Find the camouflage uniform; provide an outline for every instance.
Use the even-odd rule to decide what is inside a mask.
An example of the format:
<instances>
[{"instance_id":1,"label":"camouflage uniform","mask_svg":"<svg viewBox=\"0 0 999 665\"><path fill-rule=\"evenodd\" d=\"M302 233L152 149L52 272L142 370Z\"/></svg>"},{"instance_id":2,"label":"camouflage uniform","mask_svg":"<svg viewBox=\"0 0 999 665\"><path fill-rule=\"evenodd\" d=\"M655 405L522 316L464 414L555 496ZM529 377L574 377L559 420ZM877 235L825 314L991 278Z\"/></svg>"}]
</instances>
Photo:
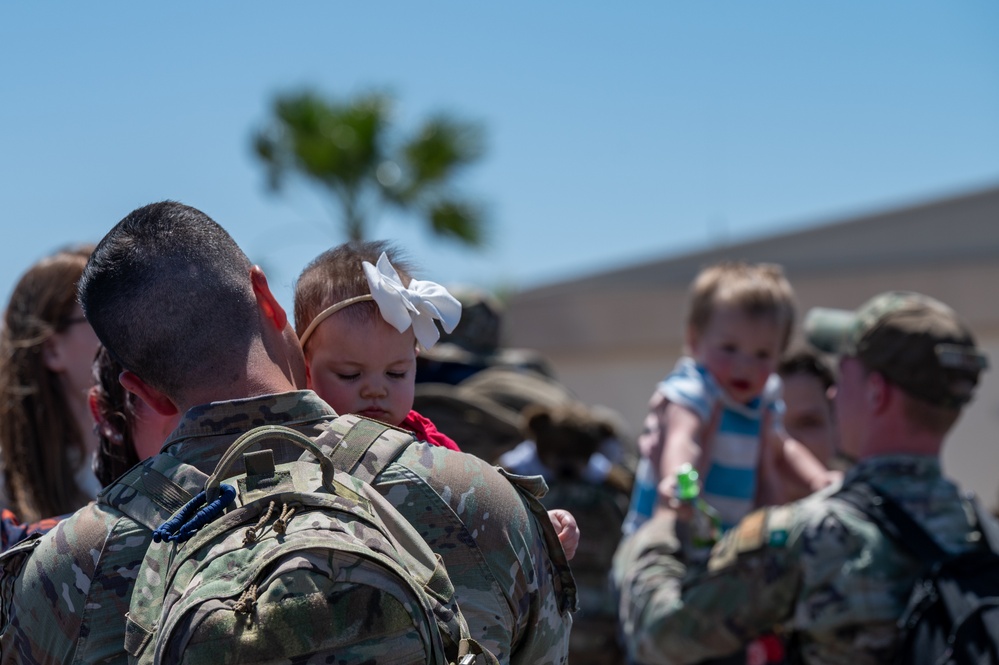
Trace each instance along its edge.
<instances>
[{"instance_id":1,"label":"camouflage uniform","mask_svg":"<svg viewBox=\"0 0 999 665\"><path fill-rule=\"evenodd\" d=\"M547 490L542 478L512 476L474 456L418 442L411 445L376 477L371 485L392 504L443 559L455 589L458 604L468 624L470 634L503 663L523 664L564 663L567 659L571 614L576 604L575 584L551 523L538 499Z\"/></svg>"},{"instance_id":2,"label":"camouflage uniform","mask_svg":"<svg viewBox=\"0 0 999 665\"><path fill-rule=\"evenodd\" d=\"M134 581L152 533L118 510L137 497L135 491L116 483L109 486L92 502L59 524L43 538L27 562L22 574L13 586L9 618L0 637L0 663L124 663L125 618ZM195 407L189 411L164 446L162 453L142 463L149 468L167 472L181 461L205 473L212 473L221 456L238 435L262 424L286 424L313 438L320 434L329 408L312 393L300 392ZM192 493L203 487L203 476L197 479L169 474L170 479ZM300 448L275 448L275 458L278 463L296 460L301 454ZM169 505L185 502L187 497L163 497L163 519L170 516Z\"/></svg>"},{"instance_id":3,"label":"camouflage uniform","mask_svg":"<svg viewBox=\"0 0 999 665\"><path fill-rule=\"evenodd\" d=\"M97 499L45 535L12 588L4 584L3 606L9 606L9 617L0 640L0 663L125 663L125 616L137 572L152 534L121 511L137 494L118 483L109 486ZM408 494L431 491L412 473L441 473L440 486L460 488L449 500L456 513L465 517L468 531L441 533L427 542L448 561L464 562L456 569L483 576L473 579L452 574L457 592L488 606L482 586L496 592L489 609L496 609L492 624L508 619L511 643L532 645L531 655L548 648L551 660L540 657L533 662L559 662L560 644L567 640L568 618L557 610L552 572L545 545L537 536L537 524L508 482L501 487L492 474L461 454L420 444L404 455L416 471L410 472L400 460L397 474L388 474L389 487L379 488L392 504L419 499ZM284 424L316 439L337 415L312 392L304 391L202 405L189 410L160 453L142 464L159 471L190 492L198 491L202 482L175 472L179 461L211 474L222 455L240 434L262 424ZM188 497L164 495L161 508L164 519ZM275 447L275 462L282 463L299 458L300 449ZM446 464L436 450L459 456L463 465ZM423 535L432 527L414 524ZM499 549L501 539L508 542L506 551ZM392 652L393 644L385 643L386 652Z\"/></svg>"},{"instance_id":4,"label":"camouflage uniform","mask_svg":"<svg viewBox=\"0 0 999 665\"><path fill-rule=\"evenodd\" d=\"M889 662L896 644L896 621L902 612L922 563L899 549L866 515L833 494L840 488L830 488L793 504L756 511L748 516L713 549L707 571L683 580L686 568L673 556L678 550L669 517L659 516L640 530L615 562L615 578L621 587L621 624L632 657L640 663L691 663L732 652L762 632L777 627L790 633L792 648L806 663L863 665ZM941 476L939 460L933 456L894 455L867 459L847 473L843 486L858 482L868 483L899 502L947 550L954 553L970 547L969 535L973 530L955 485Z\"/></svg>"}]
</instances>

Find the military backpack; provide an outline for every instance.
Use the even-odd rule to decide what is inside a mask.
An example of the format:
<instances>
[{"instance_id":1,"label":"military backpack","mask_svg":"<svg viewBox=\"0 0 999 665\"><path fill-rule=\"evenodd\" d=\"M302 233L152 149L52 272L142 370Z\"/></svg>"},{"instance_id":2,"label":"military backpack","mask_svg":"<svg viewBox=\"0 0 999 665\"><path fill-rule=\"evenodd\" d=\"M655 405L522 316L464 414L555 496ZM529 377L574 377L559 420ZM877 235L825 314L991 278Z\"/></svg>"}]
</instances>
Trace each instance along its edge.
<instances>
[{"instance_id":1,"label":"military backpack","mask_svg":"<svg viewBox=\"0 0 999 665\"><path fill-rule=\"evenodd\" d=\"M131 663L289 663L298 662L375 663L493 663L496 659L470 639L443 564L395 509L367 485L336 470L333 463L312 440L290 428L266 425L244 434L225 452L203 490L154 531L154 540L141 563L127 618L126 647ZM272 450L246 451L257 444L275 439L293 443L307 450L298 462L275 465ZM390 432L402 448L413 440L397 430L371 425L358 430L376 438ZM229 477L229 468L241 458L247 472Z\"/></svg>"},{"instance_id":2,"label":"military backpack","mask_svg":"<svg viewBox=\"0 0 999 665\"><path fill-rule=\"evenodd\" d=\"M978 502L971 496L967 501L977 518L977 531L971 535L981 541L980 547L957 554L949 554L895 501L865 484L854 484L837 493L872 519L884 533L925 565L912 590L905 610L898 623L901 639L896 661L900 665L999 665L999 529L991 518L984 514Z\"/></svg>"}]
</instances>

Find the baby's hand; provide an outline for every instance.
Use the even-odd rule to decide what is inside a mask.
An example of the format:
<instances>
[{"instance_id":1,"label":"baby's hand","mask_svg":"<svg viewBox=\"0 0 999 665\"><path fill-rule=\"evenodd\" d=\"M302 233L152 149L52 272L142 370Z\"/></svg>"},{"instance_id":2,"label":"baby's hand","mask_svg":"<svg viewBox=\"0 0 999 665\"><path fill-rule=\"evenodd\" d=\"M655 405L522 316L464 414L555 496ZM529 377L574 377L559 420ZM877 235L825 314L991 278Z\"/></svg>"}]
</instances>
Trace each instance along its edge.
<instances>
[{"instance_id":1,"label":"baby's hand","mask_svg":"<svg viewBox=\"0 0 999 665\"><path fill-rule=\"evenodd\" d=\"M826 487L835 484L841 483L844 476L843 472L839 470L827 470L820 482L821 482L820 488Z\"/></svg>"},{"instance_id":2,"label":"baby's hand","mask_svg":"<svg viewBox=\"0 0 999 665\"><path fill-rule=\"evenodd\" d=\"M570 512L561 509L549 510L548 513L549 517L557 533L559 541L562 546L568 560L571 560L574 556L578 546L580 537L580 531L574 517Z\"/></svg>"},{"instance_id":3,"label":"baby's hand","mask_svg":"<svg viewBox=\"0 0 999 665\"><path fill-rule=\"evenodd\" d=\"M673 513L677 521L686 522L691 520L693 516L693 505L688 501L681 501L676 496L676 482L675 478L668 478L661 481L657 487L658 495L658 505L656 511L664 510Z\"/></svg>"}]
</instances>

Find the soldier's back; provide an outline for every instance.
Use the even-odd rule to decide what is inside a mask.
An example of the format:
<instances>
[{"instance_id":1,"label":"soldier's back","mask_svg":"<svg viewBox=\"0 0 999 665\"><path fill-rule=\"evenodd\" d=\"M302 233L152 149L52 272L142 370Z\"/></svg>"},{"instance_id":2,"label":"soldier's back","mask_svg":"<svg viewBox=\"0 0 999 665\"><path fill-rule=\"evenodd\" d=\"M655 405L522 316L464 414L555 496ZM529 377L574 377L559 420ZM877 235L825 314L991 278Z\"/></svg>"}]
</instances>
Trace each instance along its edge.
<instances>
[{"instance_id":1,"label":"soldier's back","mask_svg":"<svg viewBox=\"0 0 999 665\"><path fill-rule=\"evenodd\" d=\"M905 608L913 585L925 566L880 530L868 515L836 493L849 490L851 483L869 483L896 499L948 552L962 551L970 546L968 535L972 528L957 488L940 474L939 463L933 458L895 456L867 461L847 475L843 490L832 489L772 513L770 538L785 519L800 563L802 584L792 623L798 637L796 644L805 662L858 664L891 662L900 637L897 622Z\"/></svg>"},{"instance_id":2,"label":"soldier's back","mask_svg":"<svg viewBox=\"0 0 999 665\"><path fill-rule=\"evenodd\" d=\"M569 567L544 508L536 497L546 489L541 479L511 478L478 457L421 443L413 443L372 481L372 485L389 500L443 559L471 634L505 663L565 663L571 623L570 609L575 606L575 587Z\"/></svg>"}]
</instances>

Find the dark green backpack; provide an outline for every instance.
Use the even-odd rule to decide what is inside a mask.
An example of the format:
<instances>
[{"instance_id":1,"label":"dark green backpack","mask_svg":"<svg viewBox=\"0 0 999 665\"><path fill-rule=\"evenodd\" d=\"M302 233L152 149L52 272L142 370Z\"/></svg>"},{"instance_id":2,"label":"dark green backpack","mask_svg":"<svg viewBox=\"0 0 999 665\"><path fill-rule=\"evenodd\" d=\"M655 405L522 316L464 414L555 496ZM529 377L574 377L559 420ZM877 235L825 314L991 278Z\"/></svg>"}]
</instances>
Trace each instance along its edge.
<instances>
[{"instance_id":1,"label":"dark green backpack","mask_svg":"<svg viewBox=\"0 0 999 665\"><path fill-rule=\"evenodd\" d=\"M977 531L972 535L980 541L980 547L957 554L949 554L892 498L863 483L856 483L843 488L836 496L855 506L873 520L886 535L924 564L925 568L915 582L905 610L898 623L901 640L895 662L901 665L999 665L999 529L991 516L985 514L973 496L966 499L977 521Z\"/></svg>"},{"instance_id":2,"label":"dark green backpack","mask_svg":"<svg viewBox=\"0 0 999 665\"><path fill-rule=\"evenodd\" d=\"M291 428L266 425L248 432L233 444L204 483L204 490L157 529L138 574L127 619L126 649L132 663L284 663L291 662L382 663L491 663L497 661L470 639L443 564L402 517L374 489L337 470L314 442ZM299 461L275 466L271 450L246 451L256 444L276 439L291 442L309 451ZM413 440L398 430L368 427L368 435L396 437L402 447ZM227 477L233 462L242 457L247 473Z\"/></svg>"}]
</instances>

